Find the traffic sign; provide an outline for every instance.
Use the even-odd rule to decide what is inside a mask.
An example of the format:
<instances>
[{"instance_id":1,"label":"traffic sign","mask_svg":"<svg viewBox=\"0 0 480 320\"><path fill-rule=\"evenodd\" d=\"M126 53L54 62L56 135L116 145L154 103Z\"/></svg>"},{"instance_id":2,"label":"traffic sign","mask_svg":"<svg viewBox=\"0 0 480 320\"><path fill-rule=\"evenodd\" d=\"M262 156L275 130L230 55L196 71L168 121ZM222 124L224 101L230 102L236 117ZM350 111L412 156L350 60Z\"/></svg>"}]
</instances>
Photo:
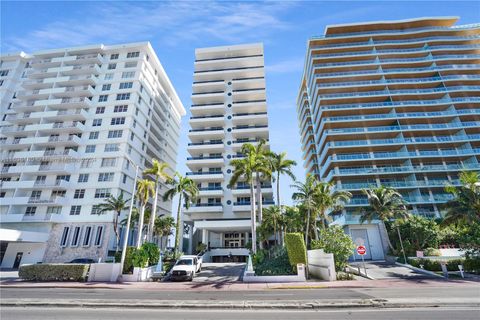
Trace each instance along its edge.
<instances>
[{"instance_id":1,"label":"traffic sign","mask_svg":"<svg viewBox=\"0 0 480 320\"><path fill-rule=\"evenodd\" d=\"M358 246L356 250L358 254L362 256L366 254L366 247L364 246Z\"/></svg>"}]
</instances>

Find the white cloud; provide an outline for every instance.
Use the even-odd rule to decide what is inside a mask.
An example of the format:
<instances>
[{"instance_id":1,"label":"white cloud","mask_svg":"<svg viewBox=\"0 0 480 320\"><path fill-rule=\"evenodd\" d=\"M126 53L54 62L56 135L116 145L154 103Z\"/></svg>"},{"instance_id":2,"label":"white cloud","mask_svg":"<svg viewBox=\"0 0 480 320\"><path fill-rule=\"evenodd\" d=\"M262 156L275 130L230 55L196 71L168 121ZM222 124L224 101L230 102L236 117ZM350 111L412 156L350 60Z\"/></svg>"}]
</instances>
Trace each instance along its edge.
<instances>
[{"instance_id":1,"label":"white cloud","mask_svg":"<svg viewBox=\"0 0 480 320\"><path fill-rule=\"evenodd\" d=\"M151 2L116 2L109 2L89 4L96 10L87 10L88 14L80 12L75 18L59 19L22 36L4 37L2 47L8 51L34 51L44 49L96 43L112 44L117 42L154 40L169 46L175 46L187 42L203 42L207 39L218 40L222 42L241 42L266 37L276 31L292 27L281 18L295 2L221 2L215 1L191 2L183 1ZM4 21L4 30L8 35L8 21ZM61 13L55 16L62 17Z\"/></svg>"}]
</instances>

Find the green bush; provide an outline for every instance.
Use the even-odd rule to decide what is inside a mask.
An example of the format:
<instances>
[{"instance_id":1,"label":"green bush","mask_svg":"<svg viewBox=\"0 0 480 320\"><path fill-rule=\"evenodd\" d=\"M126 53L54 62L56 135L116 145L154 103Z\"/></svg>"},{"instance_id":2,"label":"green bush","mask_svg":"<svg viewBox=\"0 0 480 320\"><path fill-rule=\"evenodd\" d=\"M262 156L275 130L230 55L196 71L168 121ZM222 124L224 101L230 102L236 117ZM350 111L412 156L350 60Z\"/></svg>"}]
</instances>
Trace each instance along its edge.
<instances>
[{"instance_id":1,"label":"green bush","mask_svg":"<svg viewBox=\"0 0 480 320\"><path fill-rule=\"evenodd\" d=\"M353 253L355 246L350 236L347 235L340 226L330 226L330 227L320 230L319 236L319 240L312 240L311 245L311 249L323 249L325 253L331 253L334 255L334 259L336 271L342 271L346 267L348 259Z\"/></svg>"},{"instance_id":2,"label":"green bush","mask_svg":"<svg viewBox=\"0 0 480 320\"><path fill-rule=\"evenodd\" d=\"M140 249L145 253L148 258L147 264L148 266L152 266L158 264L159 259L160 251L156 243L144 243L141 247Z\"/></svg>"},{"instance_id":3,"label":"green bush","mask_svg":"<svg viewBox=\"0 0 480 320\"><path fill-rule=\"evenodd\" d=\"M480 257L467 257L464 262L464 269L466 272L477 273L475 274L480 274Z\"/></svg>"},{"instance_id":4,"label":"green bush","mask_svg":"<svg viewBox=\"0 0 480 320\"><path fill-rule=\"evenodd\" d=\"M289 262L288 254L286 249L282 247L275 247L269 250L261 250L257 251L257 254L252 257L252 261L256 275L262 276L267 275L286 275L295 274Z\"/></svg>"},{"instance_id":5,"label":"green bush","mask_svg":"<svg viewBox=\"0 0 480 320\"><path fill-rule=\"evenodd\" d=\"M31 265L24 265L20 266L19 271L19 277L24 280L41 281L86 281L88 271L90 266L87 264L33 264Z\"/></svg>"},{"instance_id":6,"label":"green bush","mask_svg":"<svg viewBox=\"0 0 480 320\"><path fill-rule=\"evenodd\" d=\"M447 271L459 271L458 265L464 265L465 260L464 258L443 260L419 258L409 258L408 260L409 264L420 269L423 264L423 269L436 272L442 271L441 266L441 262L445 262L447 266Z\"/></svg>"},{"instance_id":7,"label":"green bush","mask_svg":"<svg viewBox=\"0 0 480 320\"><path fill-rule=\"evenodd\" d=\"M207 250L207 245L203 243L200 242L196 247L196 253L198 254L202 253Z\"/></svg>"},{"instance_id":8,"label":"green bush","mask_svg":"<svg viewBox=\"0 0 480 320\"><path fill-rule=\"evenodd\" d=\"M297 264L301 263L306 265L307 263L306 247L302 233L287 233L285 236L285 242L289 260L290 264L296 273L297 268Z\"/></svg>"},{"instance_id":9,"label":"green bush","mask_svg":"<svg viewBox=\"0 0 480 320\"><path fill-rule=\"evenodd\" d=\"M433 248L426 248L424 251L424 256L441 256L441 253L439 249Z\"/></svg>"}]
</instances>

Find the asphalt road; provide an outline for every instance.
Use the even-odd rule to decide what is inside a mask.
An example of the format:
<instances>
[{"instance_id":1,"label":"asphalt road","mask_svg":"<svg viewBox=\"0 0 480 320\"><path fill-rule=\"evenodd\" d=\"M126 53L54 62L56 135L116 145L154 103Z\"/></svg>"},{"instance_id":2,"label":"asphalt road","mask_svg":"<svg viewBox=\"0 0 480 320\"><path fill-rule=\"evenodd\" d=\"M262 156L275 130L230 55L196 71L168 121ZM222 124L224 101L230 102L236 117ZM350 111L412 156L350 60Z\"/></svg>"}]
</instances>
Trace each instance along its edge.
<instances>
[{"instance_id":1,"label":"asphalt road","mask_svg":"<svg viewBox=\"0 0 480 320\"><path fill-rule=\"evenodd\" d=\"M241 320L252 320L259 319L266 320L301 319L310 320L329 319L333 320L340 319L369 320L383 319L442 320L469 320L478 319L479 310L464 308L407 309L349 309L313 311L260 310L244 310L240 311L226 310L161 310L139 309L118 309L52 308L13 308L5 307L0 310L1 320L40 320L67 319L71 320L82 319L100 319L104 320L139 319L145 320L154 319L166 319L173 320L184 319Z\"/></svg>"},{"instance_id":2,"label":"asphalt road","mask_svg":"<svg viewBox=\"0 0 480 320\"><path fill-rule=\"evenodd\" d=\"M413 289L408 287L374 288L332 288L299 290L293 289L279 289L255 291L202 291L200 283L197 291L193 285L192 290L174 291L164 291L152 289L144 289L140 290L134 289L121 290L117 289L100 289L94 288L90 289L62 288L15 288L1 287L1 299L45 299L51 301L58 299L91 300L120 300L124 299L131 300L199 300L224 301L251 300L287 300L350 299L379 299L402 298L409 299L416 298L421 299L426 297L431 298L454 298L458 300L465 298L480 298L480 286L436 287L417 287Z\"/></svg>"}]
</instances>

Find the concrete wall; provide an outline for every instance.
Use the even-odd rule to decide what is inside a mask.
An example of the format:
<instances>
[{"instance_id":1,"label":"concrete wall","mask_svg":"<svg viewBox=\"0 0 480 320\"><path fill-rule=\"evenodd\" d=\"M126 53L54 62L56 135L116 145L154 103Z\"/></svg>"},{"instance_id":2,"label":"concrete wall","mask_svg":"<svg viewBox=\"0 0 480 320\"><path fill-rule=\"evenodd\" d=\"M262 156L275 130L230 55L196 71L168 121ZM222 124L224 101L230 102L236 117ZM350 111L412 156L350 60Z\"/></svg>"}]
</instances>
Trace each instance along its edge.
<instances>
[{"instance_id":1,"label":"concrete wall","mask_svg":"<svg viewBox=\"0 0 480 320\"><path fill-rule=\"evenodd\" d=\"M46 247L46 243L34 243L14 242L10 242L7 247L1 266L3 268L12 268L16 257L17 252L23 252L23 256L20 264L34 264L38 262L42 262Z\"/></svg>"},{"instance_id":2,"label":"concrete wall","mask_svg":"<svg viewBox=\"0 0 480 320\"><path fill-rule=\"evenodd\" d=\"M370 244L370 248L367 248L368 251L370 249L372 260L384 260L385 256L385 252L384 245L385 240L382 239L382 235L378 224L363 224L361 225L348 225L346 231L351 237L351 230L358 229L363 229L367 230L368 240ZM351 259L355 261L355 256L352 256Z\"/></svg>"},{"instance_id":3,"label":"concrete wall","mask_svg":"<svg viewBox=\"0 0 480 320\"><path fill-rule=\"evenodd\" d=\"M336 274L334 261L334 257L332 253L325 253L322 248L315 250L307 250L308 262L308 269L309 275L321 280L334 281L336 280Z\"/></svg>"}]
</instances>

